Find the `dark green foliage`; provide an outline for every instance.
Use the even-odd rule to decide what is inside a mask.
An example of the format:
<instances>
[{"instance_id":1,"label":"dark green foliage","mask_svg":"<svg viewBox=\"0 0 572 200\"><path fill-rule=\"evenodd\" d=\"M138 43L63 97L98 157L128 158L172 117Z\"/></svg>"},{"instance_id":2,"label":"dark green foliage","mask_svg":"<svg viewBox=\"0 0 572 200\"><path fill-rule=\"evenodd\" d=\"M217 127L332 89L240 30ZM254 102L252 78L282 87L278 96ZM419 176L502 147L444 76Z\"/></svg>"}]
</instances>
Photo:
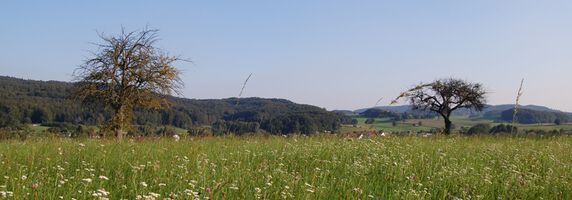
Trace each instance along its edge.
<instances>
[{"instance_id":1,"label":"dark green foliage","mask_svg":"<svg viewBox=\"0 0 572 200\"><path fill-rule=\"evenodd\" d=\"M161 128L156 132L156 135L161 136L172 136L177 135L177 134L176 130L172 127L168 126L165 126Z\"/></svg>"},{"instance_id":2,"label":"dark green foliage","mask_svg":"<svg viewBox=\"0 0 572 200\"><path fill-rule=\"evenodd\" d=\"M47 132L50 133L55 136L77 137L84 136L88 135L88 132L93 130L88 129L81 125L69 123L67 122L51 122L49 123L43 123L40 125L44 126L48 126Z\"/></svg>"},{"instance_id":3,"label":"dark green foliage","mask_svg":"<svg viewBox=\"0 0 572 200\"><path fill-rule=\"evenodd\" d=\"M187 131L188 136L208 136L212 135L212 128L210 127L200 126L196 126L194 127L190 127Z\"/></svg>"},{"instance_id":4,"label":"dark green foliage","mask_svg":"<svg viewBox=\"0 0 572 200\"><path fill-rule=\"evenodd\" d=\"M293 113L291 114L283 115L269 120L262 124L262 128L267 131L273 134L281 134L294 133L311 134L315 133L319 131L336 131L340 124L333 118L322 118L318 115L310 115L299 113Z\"/></svg>"},{"instance_id":5,"label":"dark green foliage","mask_svg":"<svg viewBox=\"0 0 572 200\"><path fill-rule=\"evenodd\" d=\"M212 125L212 132L216 135L222 135L232 133L240 135L247 133L255 133L259 132L260 128L260 124L257 122L232 121L229 121L219 120Z\"/></svg>"},{"instance_id":6,"label":"dark green foliage","mask_svg":"<svg viewBox=\"0 0 572 200\"><path fill-rule=\"evenodd\" d=\"M372 108L364 111L365 112L360 113L361 116L371 118L389 118L393 120L400 121L410 119L422 119L433 118L437 116L435 113L427 112L419 110L417 110L406 112L396 112L388 110L384 110L377 108Z\"/></svg>"},{"instance_id":7,"label":"dark green foliage","mask_svg":"<svg viewBox=\"0 0 572 200\"><path fill-rule=\"evenodd\" d=\"M20 126L16 126L6 127L0 128L0 140L11 139L19 139L23 140L29 137L29 135L33 132L28 126L18 125Z\"/></svg>"},{"instance_id":8,"label":"dark green foliage","mask_svg":"<svg viewBox=\"0 0 572 200\"><path fill-rule=\"evenodd\" d=\"M488 134L491 129L490 124L484 124L480 123L482 124L477 124L473 126L467 130L466 134L472 135L477 134Z\"/></svg>"},{"instance_id":9,"label":"dark green foliage","mask_svg":"<svg viewBox=\"0 0 572 200\"><path fill-rule=\"evenodd\" d=\"M354 125L356 125L360 122L358 120L354 118L354 119L351 120L351 124Z\"/></svg>"},{"instance_id":10,"label":"dark green foliage","mask_svg":"<svg viewBox=\"0 0 572 200\"><path fill-rule=\"evenodd\" d=\"M567 122L572 121L572 118L566 113L554 111L545 111L526 109L519 109L517 113L517 117L518 123L524 124L545 123L555 123L556 120L558 120L562 123L563 122ZM513 109L509 109L501 112L501 121L512 121L513 115Z\"/></svg>"},{"instance_id":11,"label":"dark green foliage","mask_svg":"<svg viewBox=\"0 0 572 200\"><path fill-rule=\"evenodd\" d=\"M168 136L172 136L177 134L177 131L171 126L162 126L144 125L141 125L137 126L128 132L129 137L130 136L134 136L139 137L137 136L155 137L164 136L162 137Z\"/></svg>"},{"instance_id":12,"label":"dark green foliage","mask_svg":"<svg viewBox=\"0 0 572 200\"><path fill-rule=\"evenodd\" d=\"M376 121L375 120L374 118L370 118L366 119L364 123L367 124L372 124Z\"/></svg>"},{"instance_id":13,"label":"dark green foliage","mask_svg":"<svg viewBox=\"0 0 572 200\"><path fill-rule=\"evenodd\" d=\"M279 99L245 98L241 99L233 98L218 100L198 100L173 97L168 97L173 105L168 109L161 109L157 110L136 108L133 121L134 125L161 126L173 126L189 130L194 127L209 126L218 121L223 121L225 125L229 125L224 133L242 133L246 130L255 131L263 130L275 134L300 133L309 134L324 131L335 131L343 124L353 124L352 118L341 113L328 112L324 109L309 105L297 104L287 100ZM27 123L39 123L57 127L51 131L74 136L78 124L87 125L98 125L110 119L112 115L110 110L98 109L87 109L69 98L71 83L51 81L32 81L0 76L0 127L9 127ZM136 126L130 131L130 135L154 135L157 130L151 130L147 127ZM77 126L62 129L60 124L72 124Z\"/></svg>"},{"instance_id":14,"label":"dark green foliage","mask_svg":"<svg viewBox=\"0 0 572 200\"><path fill-rule=\"evenodd\" d=\"M518 128L511 125L500 124L500 125L495 126L490 129L489 132L489 133L493 134L510 133L518 133Z\"/></svg>"}]
</instances>

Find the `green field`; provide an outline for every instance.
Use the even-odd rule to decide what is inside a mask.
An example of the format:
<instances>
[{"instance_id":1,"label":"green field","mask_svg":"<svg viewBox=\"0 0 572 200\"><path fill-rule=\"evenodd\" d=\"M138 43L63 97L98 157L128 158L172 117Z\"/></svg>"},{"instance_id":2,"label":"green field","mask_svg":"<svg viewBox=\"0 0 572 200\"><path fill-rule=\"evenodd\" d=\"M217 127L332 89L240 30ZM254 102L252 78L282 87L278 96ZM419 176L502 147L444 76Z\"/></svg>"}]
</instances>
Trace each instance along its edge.
<instances>
[{"instance_id":1,"label":"green field","mask_svg":"<svg viewBox=\"0 0 572 200\"><path fill-rule=\"evenodd\" d=\"M394 137L359 140L317 135L310 137L297 136L287 137L232 137L184 139L178 142L169 139L137 141L127 141L52 139L41 141L5 141L0 143L0 197L9 195L13 199L134 199L138 197L152 199L174 198L179 199L257 199L493 199L572 199L572 138L567 136L540 139L535 138L483 137Z\"/></svg>"},{"instance_id":2,"label":"green field","mask_svg":"<svg viewBox=\"0 0 572 200\"><path fill-rule=\"evenodd\" d=\"M393 126L391 118L376 118L374 124L366 124L364 123L367 118L363 117L354 117L359 120L358 126L362 128L362 130L381 130L389 132L399 132L414 131L412 132L428 131L434 128L443 128L444 124L443 120L439 118L431 119L411 119L404 121L397 122L396 126ZM455 127L454 131L459 131L461 127L469 128L479 123L490 124L492 127L501 123L495 123L493 120L481 118L472 118L460 116L453 116L451 119ZM572 124L564 124L560 125L548 124L517 124L520 130L538 129L547 131L564 129L569 131L572 130ZM421 122L421 126L419 126L419 122Z\"/></svg>"}]
</instances>

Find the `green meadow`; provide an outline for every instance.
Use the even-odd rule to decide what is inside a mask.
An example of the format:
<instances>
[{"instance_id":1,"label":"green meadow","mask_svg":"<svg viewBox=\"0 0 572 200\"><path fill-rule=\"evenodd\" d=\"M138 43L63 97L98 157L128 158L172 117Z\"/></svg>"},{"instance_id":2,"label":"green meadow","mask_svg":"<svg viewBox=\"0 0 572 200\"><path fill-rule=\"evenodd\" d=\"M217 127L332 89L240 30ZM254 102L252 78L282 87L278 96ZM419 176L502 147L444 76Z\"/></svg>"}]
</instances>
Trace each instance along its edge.
<instances>
[{"instance_id":1,"label":"green meadow","mask_svg":"<svg viewBox=\"0 0 572 200\"><path fill-rule=\"evenodd\" d=\"M572 199L572 138L567 136L542 138L522 137L469 137L465 136L433 137L384 137L362 140L343 138L331 135L295 136L286 137L269 136L200 138L164 139L127 140L120 142L114 140L76 139L65 139L61 138L44 140L4 141L0 144L0 196L12 199Z\"/></svg>"}]
</instances>

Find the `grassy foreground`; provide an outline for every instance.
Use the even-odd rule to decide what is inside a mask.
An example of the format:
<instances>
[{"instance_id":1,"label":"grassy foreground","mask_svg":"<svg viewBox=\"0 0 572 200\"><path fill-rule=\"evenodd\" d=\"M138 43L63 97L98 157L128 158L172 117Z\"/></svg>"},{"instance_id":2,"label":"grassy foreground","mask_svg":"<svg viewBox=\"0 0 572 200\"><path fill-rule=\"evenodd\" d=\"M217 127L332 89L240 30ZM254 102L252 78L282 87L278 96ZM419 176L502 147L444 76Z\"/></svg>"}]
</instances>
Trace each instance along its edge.
<instances>
[{"instance_id":1,"label":"grassy foreground","mask_svg":"<svg viewBox=\"0 0 572 200\"><path fill-rule=\"evenodd\" d=\"M356 140L317 136L313 137L294 137L212 138L175 141L168 139L145 141L124 141L52 139L45 141L7 141L0 143L0 198L25 199L157 199L171 198L176 199L256 199L459 199L572 199L572 137L562 137L538 139L529 138L461 137L427 138L409 137Z\"/></svg>"}]
</instances>

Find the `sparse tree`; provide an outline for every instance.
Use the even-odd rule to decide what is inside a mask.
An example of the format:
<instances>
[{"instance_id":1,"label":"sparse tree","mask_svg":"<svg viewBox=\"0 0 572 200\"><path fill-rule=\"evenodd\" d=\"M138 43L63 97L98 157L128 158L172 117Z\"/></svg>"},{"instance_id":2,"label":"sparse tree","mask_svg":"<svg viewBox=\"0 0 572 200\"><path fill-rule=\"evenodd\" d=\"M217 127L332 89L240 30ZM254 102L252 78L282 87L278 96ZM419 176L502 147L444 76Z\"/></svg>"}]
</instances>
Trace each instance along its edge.
<instances>
[{"instance_id":1,"label":"sparse tree","mask_svg":"<svg viewBox=\"0 0 572 200\"><path fill-rule=\"evenodd\" d=\"M108 125L109 129L114 131L117 138L121 139L129 128L133 117L133 111L134 107L149 108L161 108L170 104L164 96L179 92L183 82L179 77L180 71L173 66L175 62L183 60L178 57L168 55L163 51L155 46L158 30L152 29L144 29L140 31L127 32L123 29L118 36L107 36L100 34L103 43L96 44L99 50L93 53L93 58L89 59L74 72L76 83L74 90L74 96L86 104L101 104L113 110L113 116Z\"/></svg>"},{"instance_id":2,"label":"sparse tree","mask_svg":"<svg viewBox=\"0 0 572 200\"><path fill-rule=\"evenodd\" d=\"M442 79L426 84L420 84L404 92L393 101L392 104L397 102L400 98L407 98L414 109L429 110L438 113L443 117L445 124L445 134L450 134L452 125L450 118L453 111L462 108L474 109L475 110L480 111L484 108L486 101L485 97L486 92L482 85L478 83L472 83L462 80L450 78L448 79Z\"/></svg>"}]
</instances>

